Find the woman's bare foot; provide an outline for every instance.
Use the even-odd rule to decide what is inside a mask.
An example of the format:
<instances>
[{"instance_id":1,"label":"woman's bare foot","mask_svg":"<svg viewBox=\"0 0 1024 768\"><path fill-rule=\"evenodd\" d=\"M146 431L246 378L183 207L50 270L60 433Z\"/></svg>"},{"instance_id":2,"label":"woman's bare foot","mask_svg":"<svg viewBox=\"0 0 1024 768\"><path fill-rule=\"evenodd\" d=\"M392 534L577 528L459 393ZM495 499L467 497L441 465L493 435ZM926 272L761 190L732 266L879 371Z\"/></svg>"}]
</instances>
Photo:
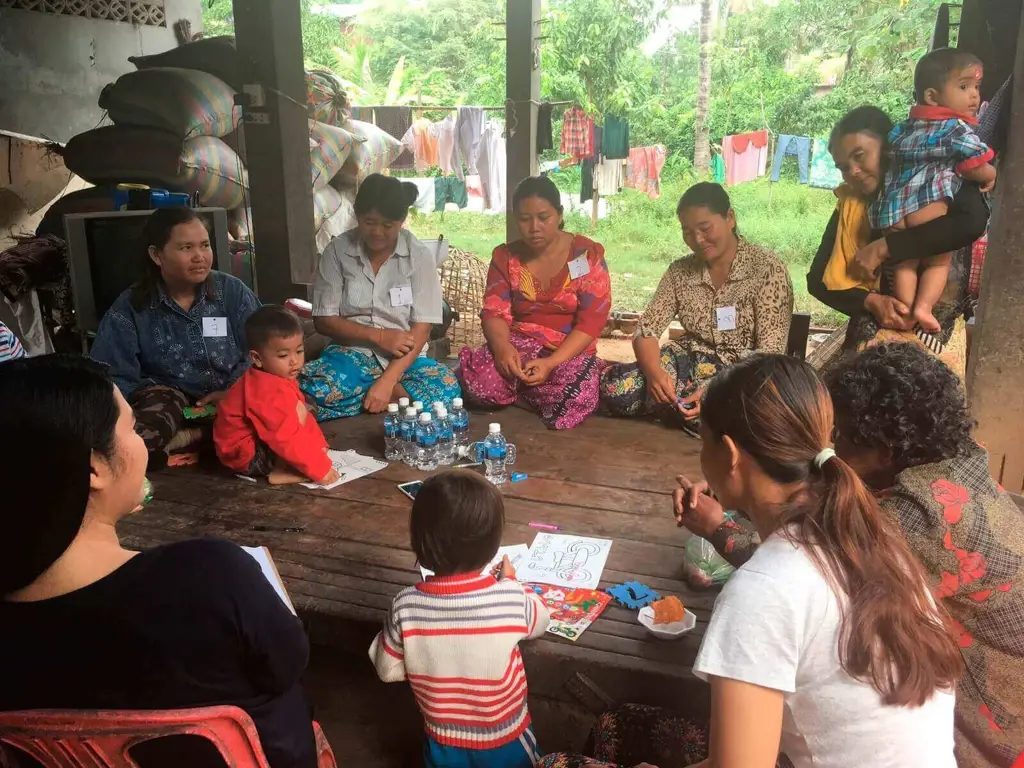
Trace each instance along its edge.
<instances>
[{"instance_id":1,"label":"woman's bare foot","mask_svg":"<svg viewBox=\"0 0 1024 768\"><path fill-rule=\"evenodd\" d=\"M292 471L284 469L275 469L268 474L268 481L270 485L281 485L296 484L304 482L309 482L309 478Z\"/></svg>"},{"instance_id":2,"label":"woman's bare foot","mask_svg":"<svg viewBox=\"0 0 1024 768\"><path fill-rule=\"evenodd\" d=\"M930 308L915 306L913 310L913 318L922 329L930 333L937 333L941 332L941 326L930 310Z\"/></svg>"}]
</instances>

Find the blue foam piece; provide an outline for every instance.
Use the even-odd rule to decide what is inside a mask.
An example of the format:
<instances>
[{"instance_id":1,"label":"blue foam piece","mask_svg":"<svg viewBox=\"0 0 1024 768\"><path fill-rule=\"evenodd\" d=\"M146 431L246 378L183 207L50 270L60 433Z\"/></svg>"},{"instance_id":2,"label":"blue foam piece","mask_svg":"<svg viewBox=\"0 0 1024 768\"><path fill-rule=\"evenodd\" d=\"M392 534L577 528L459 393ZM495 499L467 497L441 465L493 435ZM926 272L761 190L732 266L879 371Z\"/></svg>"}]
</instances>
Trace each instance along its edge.
<instances>
[{"instance_id":1,"label":"blue foam piece","mask_svg":"<svg viewBox=\"0 0 1024 768\"><path fill-rule=\"evenodd\" d=\"M607 588L605 591L609 594L620 604L629 609L638 610L660 599L660 595L648 586L636 581L629 581L622 584Z\"/></svg>"}]
</instances>

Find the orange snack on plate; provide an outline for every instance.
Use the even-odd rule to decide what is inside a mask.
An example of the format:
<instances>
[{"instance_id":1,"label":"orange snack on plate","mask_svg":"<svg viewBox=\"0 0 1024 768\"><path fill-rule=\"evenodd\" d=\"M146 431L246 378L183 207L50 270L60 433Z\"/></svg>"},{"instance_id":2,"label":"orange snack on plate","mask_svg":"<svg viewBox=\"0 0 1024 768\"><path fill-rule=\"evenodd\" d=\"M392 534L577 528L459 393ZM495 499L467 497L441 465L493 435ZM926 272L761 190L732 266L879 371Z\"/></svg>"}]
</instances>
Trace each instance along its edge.
<instances>
[{"instance_id":1,"label":"orange snack on plate","mask_svg":"<svg viewBox=\"0 0 1024 768\"><path fill-rule=\"evenodd\" d=\"M652 608L654 612L654 624L666 624L678 622L683 620L685 613L684 605L678 597L670 596L652 603Z\"/></svg>"}]
</instances>

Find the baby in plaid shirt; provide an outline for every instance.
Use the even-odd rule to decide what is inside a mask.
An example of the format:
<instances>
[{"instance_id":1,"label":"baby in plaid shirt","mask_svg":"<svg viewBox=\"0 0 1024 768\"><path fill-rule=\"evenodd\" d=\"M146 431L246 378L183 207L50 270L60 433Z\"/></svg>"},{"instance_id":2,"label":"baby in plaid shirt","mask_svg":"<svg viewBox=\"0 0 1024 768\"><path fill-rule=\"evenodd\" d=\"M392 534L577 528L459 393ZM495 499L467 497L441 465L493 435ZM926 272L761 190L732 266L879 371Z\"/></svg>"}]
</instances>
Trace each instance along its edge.
<instances>
[{"instance_id":1,"label":"baby in plaid shirt","mask_svg":"<svg viewBox=\"0 0 1024 768\"><path fill-rule=\"evenodd\" d=\"M995 153L974 133L979 108L982 65L977 56L956 49L944 48L931 51L918 61L914 80L916 105L911 109L908 120L895 126L889 136L891 153L883 191L869 211L871 228L881 230L911 228L946 214L949 202L959 190L964 179L978 183L983 191L991 190L997 174L991 163ZM941 328L931 311L946 286L952 252L926 259L903 261L895 268L893 285L895 297L912 309L912 317L923 330L937 334Z\"/></svg>"}]
</instances>

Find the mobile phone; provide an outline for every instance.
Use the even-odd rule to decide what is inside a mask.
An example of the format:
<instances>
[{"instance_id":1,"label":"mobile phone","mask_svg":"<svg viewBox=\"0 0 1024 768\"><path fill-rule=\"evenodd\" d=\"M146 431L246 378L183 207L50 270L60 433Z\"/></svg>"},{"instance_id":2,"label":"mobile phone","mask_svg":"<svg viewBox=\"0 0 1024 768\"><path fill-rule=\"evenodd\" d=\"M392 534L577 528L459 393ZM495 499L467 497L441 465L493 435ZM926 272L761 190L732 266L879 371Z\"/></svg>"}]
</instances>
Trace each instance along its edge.
<instances>
[{"instance_id":1,"label":"mobile phone","mask_svg":"<svg viewBox=\"0 0 1024 768\"><path fill-rule=\"evenodd\" d=\"M422 481L413 481L397 485L398 489L405 495L412 500L414 500L423 483Z\"/></svg>"}]
</instances>

